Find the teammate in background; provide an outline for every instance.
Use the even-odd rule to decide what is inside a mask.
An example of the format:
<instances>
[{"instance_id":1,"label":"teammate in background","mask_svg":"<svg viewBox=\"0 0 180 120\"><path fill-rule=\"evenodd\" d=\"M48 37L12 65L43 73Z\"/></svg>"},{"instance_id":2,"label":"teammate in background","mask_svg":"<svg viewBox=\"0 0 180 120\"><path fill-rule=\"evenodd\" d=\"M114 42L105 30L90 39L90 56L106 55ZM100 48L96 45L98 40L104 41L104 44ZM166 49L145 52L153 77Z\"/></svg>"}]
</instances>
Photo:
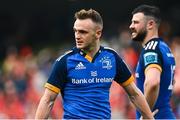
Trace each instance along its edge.
<instances>
[{"instance_id":1,"label":"teammate in background","mask_svg":"<svg viewBox=\"0 0 180 120\"><path fill-rule=\"evenodd\" d=\"M75 35L76 47L57 59L54 64L52 71L46 84L45 85L45 90L44 94L41 99L39 105L37 109L35 119L41 119L48 118L48 117L53 106L55 100L59 92L61 92L63 103L64 114L63 119L111 119L111 113L109 99L109 90L113 80L120 84L125 90L129 96L130 99L141 113L144 118L153 118L153 115L142 93L135 85L133 76L123 61L114 50L104 47L100 46L100 39L102 32L103 26L103 22L101 17L99 13L92 9L87 10L87 11L83 9L76 13L75 14L75 22L73 27Z\"/></svg>"},{"instance_id":2,"label":"teammate in background","mask_svg":"<svg viewBox=\"0 0 180 120\"><path fill-rule=\"evenodd\" d=\"M152 6L146 5L142 5L136 8L135 8L133 12L132 13L133 17L132 18L132 22L129 28L131 29L132 33L132 38L134 41L138 41L142 42L143 49L141 52L138 64L136 70L137 87L143 92L148 103L152 111L156 109L159 109L158 113L154 116L156 120L157 119L174 119L175 117L170 106L170 99L172 92L174 80L175 62L175 60L172 53L170 49L164 41L163 43L163 39L158 37L158 29L161 21L159 8ZM140 118L141 114L137 111L137 118Z\"/></svg>"}]
</instances>

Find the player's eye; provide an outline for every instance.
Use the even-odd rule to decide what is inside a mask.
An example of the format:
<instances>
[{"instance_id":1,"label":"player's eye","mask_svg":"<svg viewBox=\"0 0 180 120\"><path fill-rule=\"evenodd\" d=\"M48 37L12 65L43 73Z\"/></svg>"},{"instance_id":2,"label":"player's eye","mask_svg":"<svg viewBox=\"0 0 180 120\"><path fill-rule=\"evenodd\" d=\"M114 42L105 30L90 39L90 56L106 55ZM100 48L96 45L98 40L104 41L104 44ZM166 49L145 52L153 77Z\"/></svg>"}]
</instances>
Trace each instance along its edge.
<instances>
[{"instance_id":1,"label":"player's eye","mask_svg":"<svg viewBox=\"0 0 180 120\"><path fill-rule=\"evenodd\" d=\"M139 21L133 21L134 25L135 24L139 23Z\"/></svg>"},{"instance_id":2,"label":"player's eye","mask_svg":"<svg viewBox=\"0 0 180 120\"><path fill-rule=\"evenodd\" d=\"M84 33L89 33L87 31L83 30L79 30L79 33L86 34Z\"/></svg>"}]
</instances>

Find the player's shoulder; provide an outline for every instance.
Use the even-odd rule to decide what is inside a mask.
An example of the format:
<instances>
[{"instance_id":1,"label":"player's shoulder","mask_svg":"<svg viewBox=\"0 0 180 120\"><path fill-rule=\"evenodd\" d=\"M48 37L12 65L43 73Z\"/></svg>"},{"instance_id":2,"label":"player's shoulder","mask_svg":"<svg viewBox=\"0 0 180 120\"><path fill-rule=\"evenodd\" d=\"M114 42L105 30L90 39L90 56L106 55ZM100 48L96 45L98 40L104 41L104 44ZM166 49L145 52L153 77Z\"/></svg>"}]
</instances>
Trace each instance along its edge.
<instances>
[{"instance_id":1,"label":"player's shoulder","mask_svg":"<svg viewBox=\"0 0 180 120\"><path fill-rule=\"evenodd\" d=\"M65 59L69 56L73 54L74 52L74 50L72 49L67 51L66 51L55 60L57 61L61 61Z\"/></svg>"},{"instance_id":2,"label":"player's shoulder","mask_svg":"<svg viewBox=\"0 0 180 120\"><path fill-rule=\"evenodd\" d=\"M114 55L115 59L118 60L122 60L122 58L117 52L117 51L112 48L108 47L104 47L104 51L106 51Z\"/></svg>"},{"instance_id":3,"label":"player's shoulder","mask_svg":"<svg viewBox=\"0 0 180 120\"><path fill-rule=\"evenodd\" d=\"M154 38L150 40L145 44L144 49L146 51L150 51L153 50L151 51L156 50L160 50L165 48L169 48L169 47L164 41L162 38Z\"/></svg>"},{"instance_id":4,"label":"player's shoulder","mask_svg":"<svg viewBox=\"0 0 180 120\"><path fill-rule=\"evenodd\" d=\"M103 50L114 54L119 54L116 52L117 51L113 49L113 48L105 46L106 47L102 47L105 49Z\"/></svg>"},{"instance_id":5,"label":"player's shoulder","mask_svg":"<svg viewBox=\"0 0 180 120\"><path fill-rule=\"evenodd\" d=\"M160 38L154 38L150 40L145 44L144 49L146 51L154 50L158 50L159 48L159 47L161 40Z\"/></svg>"}]
</instances>

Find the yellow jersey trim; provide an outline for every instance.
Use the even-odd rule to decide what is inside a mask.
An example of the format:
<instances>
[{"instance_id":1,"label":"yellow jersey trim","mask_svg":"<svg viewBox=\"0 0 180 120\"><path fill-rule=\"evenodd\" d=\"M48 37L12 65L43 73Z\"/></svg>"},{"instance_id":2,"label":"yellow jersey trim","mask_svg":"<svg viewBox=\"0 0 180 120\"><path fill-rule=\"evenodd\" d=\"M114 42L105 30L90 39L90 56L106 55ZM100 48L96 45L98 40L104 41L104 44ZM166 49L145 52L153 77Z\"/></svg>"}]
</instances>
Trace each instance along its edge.
<instances>
[{"instance_id":1,"label":"yellow jersey trim","mask_svg":"<svg viewBox=\"0 0 180 120\"><path fill-rule=\"evenodd\" d=\"M130 84L130 83L134 81L134 78L132 74L131 77L129 79L122 83L122 86L126 86Z\"/></svg>"},{"instance_id":2,"label":"yellow jersey trim","mask_svg":"<svg viewBox=\"0 0 180 120\"><path fill-rule=\"evenodd\" d=\"M145 74L149 68L156 68L160 70L161 73L162 71L162 69L160 65L156 64L151 64L148 66L147 67L145 70Z\"/></svg>"},{"instance_id":3,"label":"yellow jersey trim","mask_svg":"<svg viewBox=\"0 0 180 120\"><path fill-rule=\"evenodd\" d=\"M85 57L88 61L92 62L92 58L88 55L85 56Z\"/></svg>"},{"instance_id":4,"label":"yellow jersey trim","mask_svg":"<svg viewBox=\"0 0 180 120\"><path fill-rule=\"evenodd\" d=\"M48 83L45 83L44 87L49 89L56 93L59 93L60 91L60 89Z\"/></svg>"}]
</instances>

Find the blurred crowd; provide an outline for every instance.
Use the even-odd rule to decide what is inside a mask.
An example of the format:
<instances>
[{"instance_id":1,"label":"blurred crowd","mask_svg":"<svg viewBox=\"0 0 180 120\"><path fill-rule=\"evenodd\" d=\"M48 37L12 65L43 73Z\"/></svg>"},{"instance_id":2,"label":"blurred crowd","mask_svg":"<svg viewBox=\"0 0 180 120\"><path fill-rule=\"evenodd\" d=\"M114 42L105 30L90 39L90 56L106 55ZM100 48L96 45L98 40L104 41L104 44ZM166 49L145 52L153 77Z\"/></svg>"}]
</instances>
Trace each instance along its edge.
<instances>
[{"instance_id":1,"label":"blurred crowd","mask_svg":"<svg viewBox=\"0 0 180 120\"><path fill-rule=\"evenodd\" d=\"M0 118L8 118L6 119L13 118L34 118L35 113L38 103L43 91L44 91L44 87L43 86L47 79L50 72L51 66L53 62L54 58L52 51L50 49L46 48L42 50L36 55L32 52L32 48L28 46L24 46L19 50L15 47L10 47L7 52L7 55L3 62L2 67L0 78ZM63 115L62 114L61 98L59 96L57 102L57 104L56 102L51 117L54 118L58 118Z\"/></svg>"},{"instance_id":2,"label":"blurred crowd","mask_svg":"<svg viewBox=\"0 0 180 120\"><path fill-rule=\"evenodd\" d=\"M70 48L69 46L60 45L58 50L51 48L44 48L37 52L33 52L32 47L30 46L24 46L20 48L13 46L7 48L6 55L2 62L2 66L0 70L0 119L23 118L30 119L34 118L35 113L39 101L41 96L44 91L44 84L47 80L51 70L51 67L54 61L59 55L63 54L66 50ZM108 39L102 38L102 44L106 46L113 47L126 62L132 72L134 72L138 59L141 48L140 44L132 42L130 36L130 32L126 29L121 29L118 35ZM129 100L127 96L121 87L116 83L114 81L110 90L110 101L112 109L112 118L135 118L135 109ZM176 60L176 65L175 82L173 94L171 104L175 113L177 118L180 118L180 53L180 36L176 36L168 37L162 35L171 48ZM54 119L62 118L63 112L61 101L62 101L61 94L56 101L51 114L50 117Z\"/></svg>"}]
</instances>

